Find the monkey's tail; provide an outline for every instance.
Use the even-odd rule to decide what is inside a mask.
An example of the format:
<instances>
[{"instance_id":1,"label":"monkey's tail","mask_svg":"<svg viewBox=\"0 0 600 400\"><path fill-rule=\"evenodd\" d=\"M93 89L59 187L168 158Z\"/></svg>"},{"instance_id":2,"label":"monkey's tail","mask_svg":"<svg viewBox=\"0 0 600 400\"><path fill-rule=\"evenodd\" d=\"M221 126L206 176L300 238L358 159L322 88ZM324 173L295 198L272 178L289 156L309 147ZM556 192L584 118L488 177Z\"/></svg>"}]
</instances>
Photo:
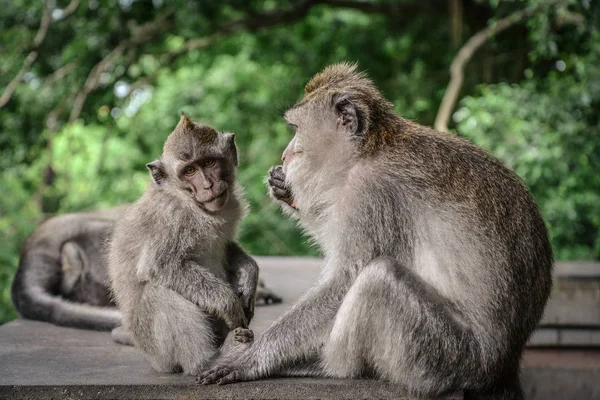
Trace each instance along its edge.
<instances>
[{"instance_id":1,"label":"monkey's tail","mask_svg":"<svg viewBox=\"0 0 600 400\"><path fill-rule=\"evenodd\" d=\"M18 312L23 318L41 321L48 322L61 326L104 331L110 331L121 323L120 314L115 308L107 307L100 307L71 302L57 296L53 296L38 289L34 291L30 289L16 294L13 290L13 302Z\"/></svg>"},{"instance_id":2,"label":"monkey's tail","mask_svg":"<svg viewBox=\"0 0 600 400\"><path fill-rule=\"evenodd\" d=\"M23 318L53 323L60 326L107 331L111 330L120 324L120 314L114 307L101 307L71 302L61 297L52 294L43 286L38 283L45 278L38 276L30 276L32 271L27 271L26 265L21 265L18 270L13 282L11 292L13 304L18 312Z\"/></svg>"}]
</instances>

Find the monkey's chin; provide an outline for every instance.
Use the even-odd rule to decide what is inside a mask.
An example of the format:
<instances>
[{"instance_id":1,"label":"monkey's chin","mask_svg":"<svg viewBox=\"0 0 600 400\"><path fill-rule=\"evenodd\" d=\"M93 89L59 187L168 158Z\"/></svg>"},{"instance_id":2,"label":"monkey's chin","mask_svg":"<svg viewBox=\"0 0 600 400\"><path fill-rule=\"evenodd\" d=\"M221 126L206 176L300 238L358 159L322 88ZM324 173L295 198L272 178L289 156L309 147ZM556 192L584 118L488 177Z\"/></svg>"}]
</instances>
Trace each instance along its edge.
<instances>
[{"instance_id":1,"label":"monkey's chin","mask_svg":"<svg viewBox=\"0 0 600 400\"><path fill-rule=\"evenodd\" d=\"M209 201L201 203L201 206L206 210L213 213L218 211L222 209L227 203L229 199L229 194L227 190L222 194L215 198Z\"/></svg>"}]
</instances>

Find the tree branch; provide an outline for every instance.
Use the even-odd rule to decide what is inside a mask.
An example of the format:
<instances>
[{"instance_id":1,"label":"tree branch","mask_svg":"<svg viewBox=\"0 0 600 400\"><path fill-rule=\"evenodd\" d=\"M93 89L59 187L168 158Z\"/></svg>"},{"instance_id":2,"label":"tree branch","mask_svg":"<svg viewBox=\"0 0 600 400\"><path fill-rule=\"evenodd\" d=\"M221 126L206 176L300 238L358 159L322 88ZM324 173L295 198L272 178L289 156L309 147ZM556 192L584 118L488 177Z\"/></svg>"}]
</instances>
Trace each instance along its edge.
<instances>
[{"instance_id":1,"label":"tree branch","mask_svg":"<svg viewBox=\"0 0 600 400\"><path fill-rule=\"evenodd\" d=\"M69 124L75 121L81 113L84 104L89 94L99 86L102 73L120 57L127 49L132 48L153 38L160 33L164 32L170 25L167 19L171 14L168 13L161 18L149 22L137 28L131 37L121 41L117 46L93 67L89 73L83 86L76 95L68 121Z\"/></svg>"},{"instance_id":2,"label":"tree branch","mask_svg":"<svg viewBox=\"0 0 600 400\"><path fill-rule=\"evenodd\" d=\"M518 23L540 9L536 6L515 12L507 17L501 19L473 35L460 49L451 64L450 70L451 78L438 111L434 125L435 129L444 132L448 132L448 123L459 96L464 78L464 67L470 60L475 52L488 40L497 34Z\"/></svg>"},{"instance_id":3,"label":"tree branch","mask_svg":"<svg viewBox=\"0 0 600 400\"><path fill-rule=\"evenodd\" d=\"M9 83L0 97L0 108L4 107L10 100L16 89L37 58L39 49L46 37L48 29L53 20L52 15L52 10L49 5L49 2L45 2L42 18L37 32L34 38L31 51L26 57L22 67L14 78ZM72 0L64 10L62 19L68 18L78 7L80 0Z\"/></svg>"},{"instance_id":4,"label":"tree branch","mask_svg":"<svg viewBox=\"0 0 600 400\"><path fill-rule=\"evenodd\" d=\"M22 81L25 75L29 70L39 55L37 50L45 38L51 19L51 9L48 2L45 2L44 8L40 25L33 41L32 50L26 57L21 68L17 74L9 83L0 97L0 108L4 107L7 104L15 90Z\"/></svg>"},{"instance_id":5,"label":"tree branch","mask_svg":"<svg viewBox=\"0 0 600 400\"><path fill-rule=\"evenodd\" d=\"M46 77L41 87L46 87L50 86L56 82L62 80L67 75L72 72L75 67L75 63L71 62L62 66Z\"/></svg>"}]
</instances>

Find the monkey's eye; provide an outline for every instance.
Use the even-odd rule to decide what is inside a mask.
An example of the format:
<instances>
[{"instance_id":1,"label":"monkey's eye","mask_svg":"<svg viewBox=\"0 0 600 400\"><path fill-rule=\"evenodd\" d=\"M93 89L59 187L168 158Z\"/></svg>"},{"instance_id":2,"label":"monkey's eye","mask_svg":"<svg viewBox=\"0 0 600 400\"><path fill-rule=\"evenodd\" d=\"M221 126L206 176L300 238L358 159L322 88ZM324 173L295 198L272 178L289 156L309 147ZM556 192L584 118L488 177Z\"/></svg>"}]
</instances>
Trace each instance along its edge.
<instances>
[{"instance_id":1,"label":"monkey's eye","mask_svg":"<svg viewBox=\"0 0 600 400\"><path fill-rule=\"evenodd\" d=\"M206 160L203 164L203 166L208 168L213 167L216 163L217 162L213 159L208 159L210 160Z\"/></svg>"},{"instance_id":2,"label":"monkey's eye","mask_svg":"<svg viewBox=\"0 0 600 400\"><path fill-rule=\"evenodd\" d=\"M187 166L184 170L184 174L188 176L192 176L196 171L196 167L191 165L189 166Z\"/></svg>"}]
</instances>

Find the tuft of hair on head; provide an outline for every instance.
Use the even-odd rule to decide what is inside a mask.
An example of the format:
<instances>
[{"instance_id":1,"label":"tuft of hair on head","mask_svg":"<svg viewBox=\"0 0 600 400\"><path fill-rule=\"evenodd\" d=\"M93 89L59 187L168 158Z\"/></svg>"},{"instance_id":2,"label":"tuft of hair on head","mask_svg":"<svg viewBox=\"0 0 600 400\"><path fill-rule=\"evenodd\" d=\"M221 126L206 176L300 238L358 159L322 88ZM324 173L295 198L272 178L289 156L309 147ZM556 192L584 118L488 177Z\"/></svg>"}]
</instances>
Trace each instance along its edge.
<instances>
[{"instance_id":1,"label":"tuft of hair on head","mask_svg":"<svg viewBox=\"0 0 600 400\"><path fill-rule=\"evenodd\" d=\"M206 125L199 124L191 120L189 116L182 111L180 121L167 139L164 145L163 151L173 153L181 148L182 144L189 143L192 141L202 144L211 144L217 139L218 133L213 127Z\"/></svg>"},{"instance_id":2,"label":"tuft of hair on head","mask_svg":"<svg viewBox=\"0 0 600 400\"><path fill-rule=\"evenodd\" d=\"M330 65L325 68L320 72L313 76L309 82L305 85L305 94L308 94L320 88L331 87L349 84L353 86L373 86L372 82L365 73L357 70L358 64L356 63L343 62Z\"/></svg>"},{"instance_id":3,"label":"tuft of hair on head","mask_svg":"<svg viewBox=\"0 0 600 400\"><path fill-rule=\"evenodd\" d=\"M184 126L192 126L194 123L191 119L188 114L183 111L181 111L181 117L179 123L180 124L181 124Z\"/></svg>"}]
</instances>

